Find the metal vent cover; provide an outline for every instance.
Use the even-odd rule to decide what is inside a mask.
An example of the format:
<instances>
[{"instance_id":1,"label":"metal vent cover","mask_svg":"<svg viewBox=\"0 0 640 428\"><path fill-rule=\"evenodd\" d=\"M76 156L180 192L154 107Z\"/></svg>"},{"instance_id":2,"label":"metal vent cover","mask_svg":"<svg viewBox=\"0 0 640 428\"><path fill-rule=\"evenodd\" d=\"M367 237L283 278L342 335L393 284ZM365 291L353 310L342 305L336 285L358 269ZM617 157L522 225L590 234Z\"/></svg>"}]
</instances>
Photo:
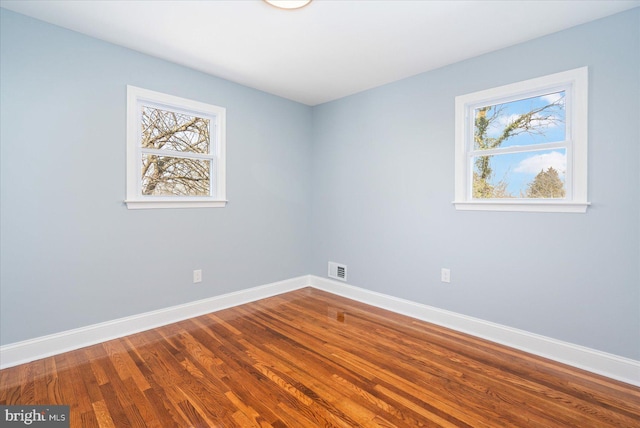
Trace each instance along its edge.
<instances>
[{"instance_id":1,"label":"metal vent cover","mask_svg":"<svg viewBox=\"0 0 640 428\"><path fill-rule=\"evenodd\" d=\"M347 266L345 265L333 262L328 262L328 277L339 280L343 281L347 281Z\"/></svg>"}]
</instances>

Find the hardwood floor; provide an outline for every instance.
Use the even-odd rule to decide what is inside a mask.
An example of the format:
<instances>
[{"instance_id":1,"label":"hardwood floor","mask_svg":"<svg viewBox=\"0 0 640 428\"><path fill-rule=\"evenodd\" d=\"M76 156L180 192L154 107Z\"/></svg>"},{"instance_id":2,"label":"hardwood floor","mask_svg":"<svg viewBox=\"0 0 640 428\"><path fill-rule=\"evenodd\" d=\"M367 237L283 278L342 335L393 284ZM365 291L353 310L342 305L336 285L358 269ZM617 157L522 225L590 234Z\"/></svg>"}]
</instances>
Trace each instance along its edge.
<instances>
[{"instance_id":1,"label":"hardwood floor","mask_svg":"<svg viewBox=\"0 0 640 428\"><path fill-rule=\"evenodd\" d=\"M296 291L0 371L0 404L70 404L72 427L374 427L640 427L640 389L632 386L433 325L310 288Z\"/></svg>"}]
</instances>

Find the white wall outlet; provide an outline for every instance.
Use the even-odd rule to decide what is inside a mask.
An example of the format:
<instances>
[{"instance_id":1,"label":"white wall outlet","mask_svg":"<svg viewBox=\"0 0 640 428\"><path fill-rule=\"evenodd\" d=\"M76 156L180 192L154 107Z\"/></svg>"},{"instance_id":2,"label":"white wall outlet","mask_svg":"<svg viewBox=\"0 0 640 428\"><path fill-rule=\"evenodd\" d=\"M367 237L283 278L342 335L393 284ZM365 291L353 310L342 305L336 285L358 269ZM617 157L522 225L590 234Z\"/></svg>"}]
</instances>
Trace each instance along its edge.
<instances>
[{"instance_id":1,"label":"white wall outlet","mask_svg":"<svg viewBox=\"0 0 640 428\"><path fill-rule=\"evenodd\" d=\"M450 283L451 281L451 274L450 269L446 268L442 268L441 271L441 282L446 283Z\"/></svg>"},{"instance_id":2,"label":"white wall outlet","mask_svg":"<svg viewBox=\"0 0 640 428\"><path fill-rule=\"evenodd\" d=\"M198 269L193 271L193 283L201 283L202 281L202 270Z\"/></svg>"}]
</instances>

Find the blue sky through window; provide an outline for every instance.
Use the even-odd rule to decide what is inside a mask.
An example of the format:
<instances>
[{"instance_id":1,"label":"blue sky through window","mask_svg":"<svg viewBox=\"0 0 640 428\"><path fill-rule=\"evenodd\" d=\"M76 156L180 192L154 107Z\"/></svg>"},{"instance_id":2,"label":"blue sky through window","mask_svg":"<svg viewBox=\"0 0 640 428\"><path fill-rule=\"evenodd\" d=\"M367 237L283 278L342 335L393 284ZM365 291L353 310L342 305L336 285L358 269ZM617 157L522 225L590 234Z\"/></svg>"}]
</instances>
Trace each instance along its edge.
<instances>
[{"instance_id":1,"label":"blue sky through window","mask_svg":"<svg viewBox=\"0 0 640 428\"><path fill-rule=\"evenodd\" d=\"M567 166L566 157L566 148L561 147L552 149L536 147L542 144L566 141L565 91L562 91L495 105L484 113L489 121L484 140L499 139L508 125L516 123L516 127L511 136L505 139L496 149L505 149L518 148L516 152L492 155L490 165L493 171L489 184L496 186L502 181L506 184L507 192L516 198L524 195L528 185L541 170L546 170L551 167L558 171L560 178L564 181ZM518 118L531 113L531 120L518 126ZM474 150L481 150L476 140ZM475 112L474 118L479 116L480 107Z\"/></svg>"}]
</instances>

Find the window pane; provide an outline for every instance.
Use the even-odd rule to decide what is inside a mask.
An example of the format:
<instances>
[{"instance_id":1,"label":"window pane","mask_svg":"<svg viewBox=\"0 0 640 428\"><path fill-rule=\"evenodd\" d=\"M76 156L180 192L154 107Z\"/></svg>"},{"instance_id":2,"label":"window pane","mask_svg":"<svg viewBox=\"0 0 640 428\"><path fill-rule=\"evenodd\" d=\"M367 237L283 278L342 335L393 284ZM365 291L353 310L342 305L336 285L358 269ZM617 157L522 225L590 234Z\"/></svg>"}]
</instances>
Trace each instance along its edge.
<instances>
[{"instance_id":1,"label":"window pane","mask_svg":"<svg viewBox=\"0 0 640 428\"><path fill-rule=\"evenodd\" d=\"M521 146L566 140L565 103L565 91L543 95L474 109L474 150L483 150L516 146Z\"/></svg>"},{"instance_id":2,"label":"window pane","mask_svg":"<svg viewBox=\"0 0 640 428\"><path fill-rule=\"evenodd\" d=\"M142 154L142 194L156 196L210 196L210 160L204 160Z\"/></svg>"},{"instance_id":3,"label":"window pane","mask_svg":"<svg viewBox=\"0 0 640 428\"><path fill-rule=\"evenodd\" d=\"M209 124L209 119L143 106L142 111L142 147L154 149L208 154L210 145Z\"/></svg>"},{"instance_id":4,"label":"window pane","mask_svg":"<svg viewBox=\"0 0 640 428\"><path fill-rule=\"evenodd\" d=\"M472 195L474 199L507 198L548 198L561 199L565 197L566 149L555 149L526 152L473 157L473 180Z\"/></svg>"}]
</instances>

